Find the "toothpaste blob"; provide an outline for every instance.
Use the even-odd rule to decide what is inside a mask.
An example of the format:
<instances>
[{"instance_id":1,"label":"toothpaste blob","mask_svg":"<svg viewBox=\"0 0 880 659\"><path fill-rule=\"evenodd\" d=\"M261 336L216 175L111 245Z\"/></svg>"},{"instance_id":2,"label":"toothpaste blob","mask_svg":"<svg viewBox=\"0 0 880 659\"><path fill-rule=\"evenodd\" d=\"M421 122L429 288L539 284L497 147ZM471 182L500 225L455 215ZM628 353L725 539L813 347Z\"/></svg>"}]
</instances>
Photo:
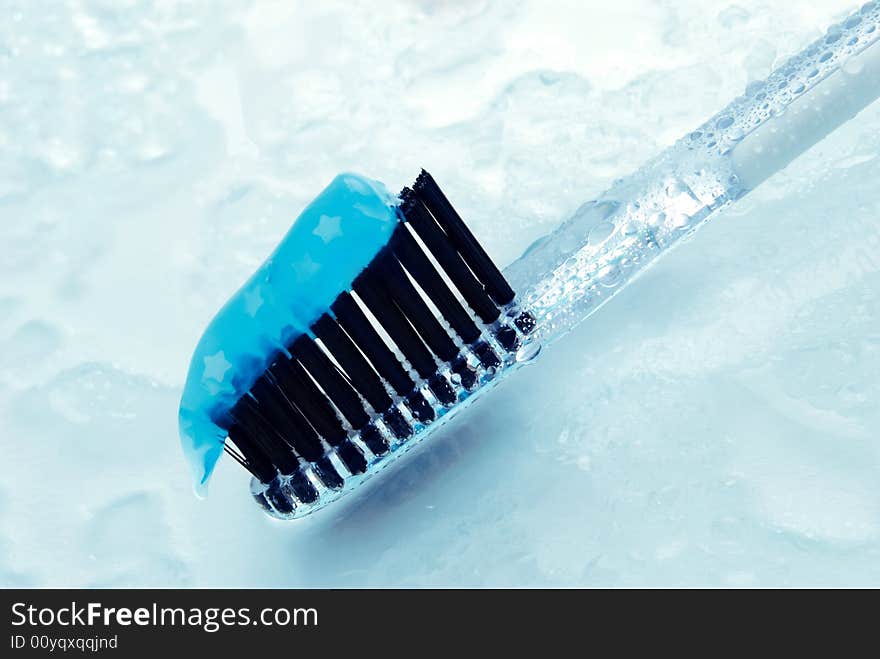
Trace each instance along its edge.
<instances>
[{"instance_id":1,"label":"toothpaste blob","mask_svg":"<svg viewBox=\"0 0 880 659\"><path fill-rule=\"evenodd\" d=\"M230 409L281 352L298 336L307 332L309 327L351 283L387 243L399 219L397 213L397 199L380 183L352 173L338 175L301 214L275 251L215 316L198 343L191 361L179 411L179 427L182 446L191 470L196 492L202 495L227 438Z\"/></svg>"}]
</instances>

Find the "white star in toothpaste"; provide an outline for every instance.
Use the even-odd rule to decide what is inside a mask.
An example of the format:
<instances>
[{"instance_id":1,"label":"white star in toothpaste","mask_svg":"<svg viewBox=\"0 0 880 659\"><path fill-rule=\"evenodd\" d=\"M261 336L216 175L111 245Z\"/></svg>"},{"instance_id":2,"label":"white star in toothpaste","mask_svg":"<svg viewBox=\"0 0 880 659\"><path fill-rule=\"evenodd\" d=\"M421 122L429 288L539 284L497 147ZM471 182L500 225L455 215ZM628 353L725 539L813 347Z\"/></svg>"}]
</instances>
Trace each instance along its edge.
<instances>
[{"instance_id":1,"label":"white star in toothpaste","mask_svg":"<svg viewBox=\"0 0 880 659\"><path fill-rule=\"evenodd\" d=\"M232 364L227 360L222 350L212 355L204 358L204 363L203 380L211 379L219 382L223 382L227 371L232 367Z\"/></svg>"},{"instance_id":2,"label":"white star in toothpaste","mask_svg":"<svg viewBox=\"0 0 880 659\"><path fill-rule=\"evenodd\" d=\"M292 266L299 280L304 280L316 272L320 266L311 258L309 254L306 254L300 261L292 264Z\"/></svg>"},{"instance_id":3,"label":"white star in toothpaste","mask_svg":"<svg viewBox=\"0 0 880 659\"><path fill-rule=\"evenodd\" d=\"M259 287L245 293L244 294L244 303L246 312L253 317L264 303Z\"/></svg>"},{"instance_id":4,"label":"white star in toothpaste","mask_svg":"<svg viewBox=\"0 0 880 659\"><path fill-rule=\"evenodd\" d=\"M342 234L340 225L341 221L341 216L336 216L320 215L318 226L313 230L312 234L318 237L326 244Z\"/></svg>"}]
</instances>

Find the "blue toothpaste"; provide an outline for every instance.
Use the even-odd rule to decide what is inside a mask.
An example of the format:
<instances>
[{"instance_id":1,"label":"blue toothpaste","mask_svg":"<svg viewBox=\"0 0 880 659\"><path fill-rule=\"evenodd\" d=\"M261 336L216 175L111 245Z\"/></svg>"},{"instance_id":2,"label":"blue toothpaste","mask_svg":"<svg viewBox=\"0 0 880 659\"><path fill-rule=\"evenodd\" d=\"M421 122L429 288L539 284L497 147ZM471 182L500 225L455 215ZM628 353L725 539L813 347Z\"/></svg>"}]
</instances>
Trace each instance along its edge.
<instances>
[{"instance_id":1,"label":"blue toothpaste","mask_svg":"<svg viewBox=\"0 0 880 659\"><path fill-rule=\"evenodd\" d=\"M207 327L194 352L183 393L179 416L180 437L197 492L203 493L226 440L229 411L285 346L306 330L366 266L386 243L398 222L395 197L380 183L352 173L338 175L301 214L275 251L225 305Z\"/></svg>"}]
</instances>

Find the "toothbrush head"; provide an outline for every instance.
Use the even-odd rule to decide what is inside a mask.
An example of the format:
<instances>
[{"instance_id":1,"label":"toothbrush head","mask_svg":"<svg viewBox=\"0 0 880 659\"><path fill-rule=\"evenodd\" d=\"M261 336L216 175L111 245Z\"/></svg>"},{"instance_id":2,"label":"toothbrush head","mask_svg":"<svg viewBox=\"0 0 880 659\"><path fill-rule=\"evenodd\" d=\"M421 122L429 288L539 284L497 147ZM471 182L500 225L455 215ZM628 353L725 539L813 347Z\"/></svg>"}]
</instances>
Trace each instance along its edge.
<instances>
[{"instance_id":1,"label":"toothbrush head","mask_svg":"<svg viewBox=\"0 0 880 659\"><path fill-rule=\"evenodd\" d=\"M225 451L252 474L251 494L268 514L285 519L301 517L342 496L427 437L431 431L522 361L523 355L533 356L534 317L517 306L515 293L432 178L423 170L414 183L395 198L379 183L354 174L341 174L305 209L276 250L215 317L200 340L192 359L180 407L180 435L198 492L203 492L220 455Z\"/></svg>"}]
</instances>

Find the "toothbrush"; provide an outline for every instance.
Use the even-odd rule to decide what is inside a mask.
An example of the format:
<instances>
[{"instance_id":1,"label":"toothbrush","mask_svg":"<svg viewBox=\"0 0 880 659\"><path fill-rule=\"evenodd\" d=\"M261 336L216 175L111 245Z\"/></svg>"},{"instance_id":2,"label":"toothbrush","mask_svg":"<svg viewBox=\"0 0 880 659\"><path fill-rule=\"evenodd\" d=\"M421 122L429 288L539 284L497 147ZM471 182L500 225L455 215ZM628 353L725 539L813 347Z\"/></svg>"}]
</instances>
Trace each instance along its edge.
<instances>
[{"instance_id":1,"label":"toothbrush","mask_svg":"<svg viewBox=\"0 0 880 659\"><path fill-rule=\"evenodd\" d=\"M552 233L537 241L502 273L484 251L432 177L423 170L412 186L394 197L379 183L355 174L340 174L303 212L272 255L218 313L199 341L190 365L179 414L181 438L198 493L203 494L218 459L225 452L251 472L251 495L273 518L294 519L315 511L354 489L428 437L432 431L589 316L717 212L742 197L880 96L880 5L872 1L854 13L695 130L594 201L588 202Z\"/></svg>"}]
</instances>

